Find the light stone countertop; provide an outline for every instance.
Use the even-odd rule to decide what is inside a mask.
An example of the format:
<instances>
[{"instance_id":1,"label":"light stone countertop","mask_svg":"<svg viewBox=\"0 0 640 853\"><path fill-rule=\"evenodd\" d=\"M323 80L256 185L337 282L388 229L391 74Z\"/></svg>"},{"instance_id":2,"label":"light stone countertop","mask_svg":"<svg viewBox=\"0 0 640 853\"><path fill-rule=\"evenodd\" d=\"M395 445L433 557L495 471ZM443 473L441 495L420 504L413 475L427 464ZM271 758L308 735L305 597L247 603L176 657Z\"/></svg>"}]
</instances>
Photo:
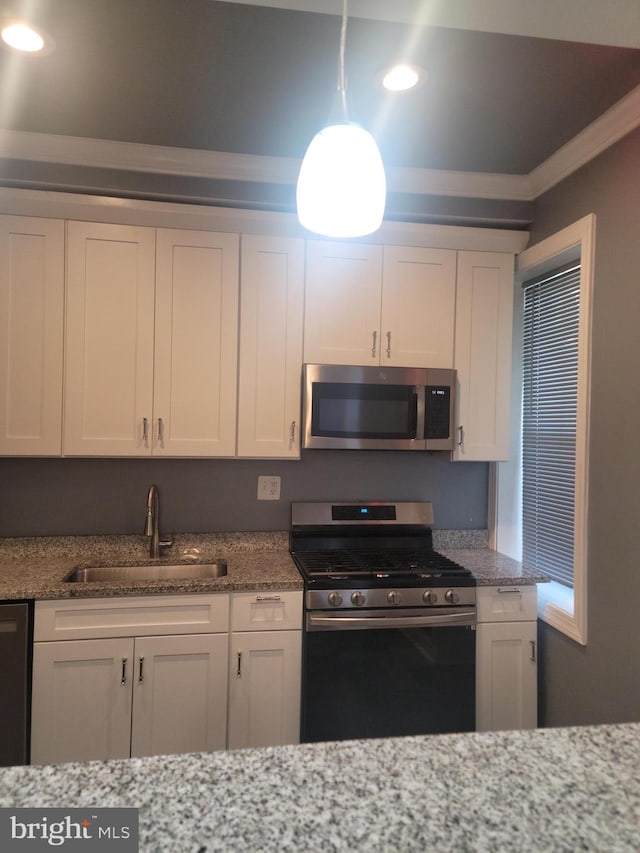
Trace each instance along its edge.
<instances>
[{"instance_id":1,"label":"light stone countertop","mask_svg":"<svg viewBox=\"0 0 640 853\"><path fill-rule=\"evenodd\" d=\"M0 769L0 807L130 807L139 808L140 852L223 853L309 853L353 851L360 853L475 853L533 853L573 853L578 851L638 853L640 833L640 724L357 741L111 761Z\"/></svg>"},{"instance_id":2,"label":"light stone countertop","mask_svg":"<svg viewBox=\"0 0 640 853\"><path fill-rule=\"evenodd\" d=\"M143 536L74 536L11 538L0 539L0 600L85 598L130 595L227 592L258 589L302 590L302 580L288 551L288 534L284 531L263 532L196 534L177 534L172 548L161 559L153 562L169 564L213 561L222 557L228 561L228 575L218 579L165 580L160 581L65 583L64 579L76 565L134 564L148 561L148 540ZM547 580L544 576L527 572L520 563L487 548L487 532L472 530L434 531L434 548L474 572L478 585L502 585L531 584Z\"/></svg>"}]
</instances>

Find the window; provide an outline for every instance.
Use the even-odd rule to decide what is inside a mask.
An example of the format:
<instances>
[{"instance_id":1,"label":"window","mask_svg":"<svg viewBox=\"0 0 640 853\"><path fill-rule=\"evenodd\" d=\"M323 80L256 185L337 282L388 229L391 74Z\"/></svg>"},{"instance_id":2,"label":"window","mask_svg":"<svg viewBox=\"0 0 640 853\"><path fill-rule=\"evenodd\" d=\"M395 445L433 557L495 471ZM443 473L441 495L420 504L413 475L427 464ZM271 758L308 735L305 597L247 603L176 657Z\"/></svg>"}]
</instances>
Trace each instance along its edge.
<instances>
[{"instance_id":1,"label":"window","mask_svg":"<svg viewBox=\"0 0 640 853\"><path fill-rule=\"evenodd\" d=\"M581 644L587 644L587 540L591 308L596 216L590 215L524 251L517 260L516 286L518 295L514 329L514 374L511 454L509 462L497 465L495 500L496 519L494 541L497 549L552 577L551 582L538 585L539 617Z\"/></svg>"},{"instance_id":2,"label":"window","mask_svg":"<svg viewBox=\"0 0 640 853\"><path fill-rule=\"evenodd\" d=\"M542 571L561 584L573 588L575 459L577 410L579 312L580 304L580 264L570 263L568 267L525 282L523 291L522 366L523 375L522 414L522 559L526 567Z\"/></svg>"}]
</instances>

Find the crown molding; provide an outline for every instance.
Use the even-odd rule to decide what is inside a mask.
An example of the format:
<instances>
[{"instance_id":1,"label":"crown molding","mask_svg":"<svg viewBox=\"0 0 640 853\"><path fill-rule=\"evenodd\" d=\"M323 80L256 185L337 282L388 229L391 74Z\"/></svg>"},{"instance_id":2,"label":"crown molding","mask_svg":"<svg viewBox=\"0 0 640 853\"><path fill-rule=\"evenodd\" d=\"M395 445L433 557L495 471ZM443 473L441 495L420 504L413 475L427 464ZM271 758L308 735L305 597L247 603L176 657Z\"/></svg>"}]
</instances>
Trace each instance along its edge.
<instances>
[{"instance_id":1,"label":"crown molding","mask_svg":"<svg viewBox=\"0 0 640 853\"><path fill-rule=\"evenodd\" d=\"M308 240L323 239L303 229L294 213L278 212L130 198L0 186L0 210L11 215L83 220L155 227L178 228L285 237L297 237ZM406 222L385 221L376 233L360 239L356 242L391 245L406 245L463 250L504 252L516 254L525 249L529 236L528 231L508 229Z\"/></svg>"},{"instance_id":2,"label":"crown molding","mask_svg":"<svg viewBox=\"0 0 640 853\"><path fill-rule=\"evenodd\" d=\"M531 201L535 199L617 142L640 125L640 85L629 93L586 128L554 153L545 161L529 173L528 178L530 183Z\"/></svg>"},{"instance_id":3,"label":"crown molding","mask_svg":"<svg viewBox=\"0 0 640 853\"><path fill-rule=\"evenodd\" d=\"M0 130L0 158L32 162L129 171L142 173L281 185L295 185L300 162L292 158L280 158L168 147L11 130ZM640 85L528 174L521 175L446 171L410 168L390 168L387 175L389 191L408 194L491 199L510 201L532 201L640 125Z\"/></svg>"}]
</instances>

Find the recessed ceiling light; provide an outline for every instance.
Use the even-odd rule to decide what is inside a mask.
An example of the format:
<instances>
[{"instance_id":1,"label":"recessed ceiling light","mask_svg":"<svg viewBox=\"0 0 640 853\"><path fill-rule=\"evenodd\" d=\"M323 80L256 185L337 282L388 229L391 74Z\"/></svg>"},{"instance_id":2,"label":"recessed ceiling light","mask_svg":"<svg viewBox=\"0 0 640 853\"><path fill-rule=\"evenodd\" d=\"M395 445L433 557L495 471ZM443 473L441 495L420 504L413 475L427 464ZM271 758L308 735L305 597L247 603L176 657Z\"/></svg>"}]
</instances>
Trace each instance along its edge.
<instances>
[{"instance_id":1,"label":"recessed ceiling light","mask_svg":"<svg viewBox=\"0 0 640 853\"><path fill-rule=\"evenodd\" d=\"M49 52L52 48L53 44L53 40L42 31L35 28L23 22L14 21L4 25L0 33L2 40L9 46L19 51L32 54Z\"/></svg>"},{"instance_id":2,"label":"recessed ceiling light","mask_svg":"<svg viewBox=\"0 0 640 853\"><path fill-rule=\"evenodd\" d=\"M389 91L396 92L405 91L414 88L419 84L423 82L426 76L426 72L416 66L401 63L393 66L382 72L381 79L383 87Z\"/></svg>"}]
</instances>

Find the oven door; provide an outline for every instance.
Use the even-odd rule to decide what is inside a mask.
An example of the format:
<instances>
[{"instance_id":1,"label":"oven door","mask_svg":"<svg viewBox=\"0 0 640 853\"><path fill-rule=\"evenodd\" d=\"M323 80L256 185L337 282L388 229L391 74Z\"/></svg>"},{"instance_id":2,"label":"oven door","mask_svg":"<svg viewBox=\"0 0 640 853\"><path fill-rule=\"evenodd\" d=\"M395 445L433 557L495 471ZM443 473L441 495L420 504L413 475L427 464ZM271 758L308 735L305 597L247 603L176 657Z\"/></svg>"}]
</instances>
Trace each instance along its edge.
<instances>
[{"instance_id":1,"label":"oven door","mask_svg":"<svg viewBox=\"0 0 640 853\"><path fill-rule=\"evenodd\" d=\"M402 615L395 609L391 611L307 613L304 650L301 741L305 742L470 731L475 730L475 611L456 609L455 613L425 615L425 611L405 611Z\"/></svg>"}]
</instances>

